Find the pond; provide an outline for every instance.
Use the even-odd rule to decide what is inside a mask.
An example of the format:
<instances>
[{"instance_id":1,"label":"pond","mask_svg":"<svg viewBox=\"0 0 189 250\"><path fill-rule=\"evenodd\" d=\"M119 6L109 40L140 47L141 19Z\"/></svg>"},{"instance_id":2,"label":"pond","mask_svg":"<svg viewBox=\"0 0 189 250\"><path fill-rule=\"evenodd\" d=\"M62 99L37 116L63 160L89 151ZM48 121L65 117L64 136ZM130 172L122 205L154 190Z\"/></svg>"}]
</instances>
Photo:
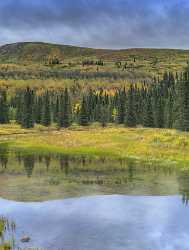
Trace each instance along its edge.
<instances>
[{"instance_id":1,"label":"pond","mask_svg":"<svg viewBox=\"0 0 189 250\"><path fill-rule=\"evenodd\" d=\"M155 250L189 250L189 209L188 205L189 195L189 170L178 171L174 166L160 166L132 160L110 160L103 157L93 158L82 156L73 157L67 155L51 154L44 155L36 154L11 153L5 146L0 152L0 221L4 220L4 228L0 234L0 245L7 240L11 242L12 249L22 249L63 250L146 250L150 249ZM27 242L22 242L23 237L28 237Z\"/></svg>"}]
</instances>

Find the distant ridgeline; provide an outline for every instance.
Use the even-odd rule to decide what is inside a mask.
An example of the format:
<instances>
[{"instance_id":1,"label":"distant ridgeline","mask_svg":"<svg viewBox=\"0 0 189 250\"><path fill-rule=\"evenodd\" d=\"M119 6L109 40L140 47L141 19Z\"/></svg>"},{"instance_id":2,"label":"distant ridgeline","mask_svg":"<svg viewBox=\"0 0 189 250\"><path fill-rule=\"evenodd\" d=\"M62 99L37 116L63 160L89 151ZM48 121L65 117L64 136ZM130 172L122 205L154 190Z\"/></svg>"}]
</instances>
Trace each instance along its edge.
<instances>
[{"instance_id":1,"label":"distant ridgeline","mask_svg":"<svg viewBox=\"0 0 189 250\"><path fill-rule=\"evenodd\" d=\"M6 88L1 88L0 93L0 124L9 123L10 120L15 120L25 128L30 128L37 124L41 124L45 126L49 126L53 123L65 128L70 127L73 123L77 123L83 126L85 126L98 121L103 127L110 123L124 124L128 127L135 127L139 125L146 127L165 128L176 128L185 131L189 131L189 72L186 71L180 74L165 73L163 79L153 83L140 85L132 84L127 88L122 88L112 91L108 91L103 89L99 90L89 90L84 93L81 99L74 95L74 90L66 88L62 90L36 89L26 88L17 90L13 93L9 92Z\"/></svg>"}]
</instances>

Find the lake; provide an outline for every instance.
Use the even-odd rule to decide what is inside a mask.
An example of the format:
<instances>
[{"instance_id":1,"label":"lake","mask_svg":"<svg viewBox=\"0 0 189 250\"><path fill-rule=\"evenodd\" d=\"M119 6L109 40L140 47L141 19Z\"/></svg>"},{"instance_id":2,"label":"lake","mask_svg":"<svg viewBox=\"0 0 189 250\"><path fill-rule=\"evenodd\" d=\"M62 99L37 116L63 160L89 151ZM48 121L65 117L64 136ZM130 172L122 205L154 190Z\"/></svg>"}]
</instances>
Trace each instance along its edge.
<instances>
[{"instance_id":1,"label":"lake","mask_svg":"<svg viewBox=\"0 0 189 250\"><path fill-rule=\"evenodd\" d=\"M173 167L159 166L155 164L148 164L134 160L111 160L104 158L93 158L82 156L73 157L65 155L51 154L43 155L35 154L10 153L7 148L2 148L0 154L0 217L4 220L6 226L0 238L0 242L11 240L13 249L24 249L29 248L47 250L149 250L189 250L189 209L188 205L189 191L189 171L185 170L180 171ZM29 236L31 241L24 243L20 242L23 236Z\"/></svg>"}]
</instances>

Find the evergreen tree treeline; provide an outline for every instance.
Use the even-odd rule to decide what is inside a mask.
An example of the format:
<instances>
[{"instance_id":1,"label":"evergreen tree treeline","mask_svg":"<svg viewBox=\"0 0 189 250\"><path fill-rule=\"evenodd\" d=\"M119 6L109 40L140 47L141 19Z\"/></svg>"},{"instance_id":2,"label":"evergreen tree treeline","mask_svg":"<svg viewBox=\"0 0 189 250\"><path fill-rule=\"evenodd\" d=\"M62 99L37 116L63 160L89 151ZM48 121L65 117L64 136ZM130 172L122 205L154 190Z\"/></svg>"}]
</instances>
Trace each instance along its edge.
<instances>
[{"instance_id":1,"label":"evergreen tree treeline","mask_svg":"<svg viewBox=\"0 0 189 250\"><path fill-rule=\"evenodd\" d=\"M73 122L81 125L86 126L94 122L99 122L104 127L109 123L113 123L124 124L128 127L135 127L140 124L145 127L158 128L176 128L185 131L189 131L189 72L185 71L179 77L177 73L175 78L172 73L165 73L162 80L155 81L150 84L145 84L138 85L132 84L127 88L121 88L116 90L113 94L104 90L90 90L86 92L80 101L75 101L67 88L59 91L51 90L44 90L40 93L28 87L26 89L18 90L14 96L7 98L7 89L0 89L0 123L8 123L10 119L14 119L25 128L30 128L37 124L41 124L45 126L49 126L54 122L60 127L67 128L71 126ZM11 113L10 118L10 109L16 111Z\"/></svg>"}]
</instances>

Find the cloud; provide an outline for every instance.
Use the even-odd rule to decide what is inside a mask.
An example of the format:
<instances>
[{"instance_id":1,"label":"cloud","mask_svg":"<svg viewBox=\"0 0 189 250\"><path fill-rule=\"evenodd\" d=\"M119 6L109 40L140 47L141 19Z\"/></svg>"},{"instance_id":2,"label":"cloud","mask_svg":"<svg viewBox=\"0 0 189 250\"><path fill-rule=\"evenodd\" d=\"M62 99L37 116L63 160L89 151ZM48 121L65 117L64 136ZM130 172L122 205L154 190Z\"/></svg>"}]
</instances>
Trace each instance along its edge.
<instances>
[{"instance_id":1,"label":"cloud","mask_svg":"<svg viewBox=\"0 0 189 250\"><path fill-rule=\"evenodd\" d=\"M189 38L188 34L189 22L188 18L189 6L188 1L184 1L174 0L170 1L162 0L98 0L48 0L44 1L40 0L1 0L0 5L0 25L1 35L0 44L22 41L39 41L69 44L92 47L111 48L144 47L166 47L189 48Z\"/></svg>"}]
</instances>

